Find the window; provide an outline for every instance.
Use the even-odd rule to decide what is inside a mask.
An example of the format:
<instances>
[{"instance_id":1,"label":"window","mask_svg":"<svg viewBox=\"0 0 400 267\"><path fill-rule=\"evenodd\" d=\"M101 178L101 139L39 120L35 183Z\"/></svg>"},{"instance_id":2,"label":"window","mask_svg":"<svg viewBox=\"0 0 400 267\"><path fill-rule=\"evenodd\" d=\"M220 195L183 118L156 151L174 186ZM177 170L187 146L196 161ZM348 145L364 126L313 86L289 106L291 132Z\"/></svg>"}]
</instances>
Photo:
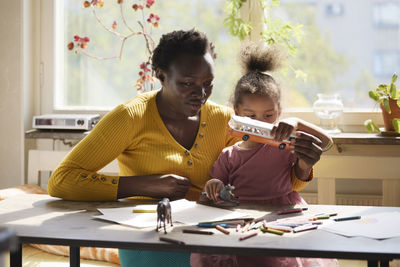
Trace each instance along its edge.
<instances>
[{"instance_id":1,"label":"window","mask_svg":"<svg viewBox=\"0 0 400 267\"><path fill-rule=\"evenodd\" d=\"M390 78L392 74L393 76L393 70L400 70L400 51L377 51L379 52L375 52L373 59L373 65L374 73L376 76L380 76L385 77L388 81Z\"/></svg>"},{"instance_id":2,"label":"window","mask_svg":"<svg viewBox=\"0 0 400 267\"><path fill-rule=\"evenodd\" d=\"M291 62L292 66L301 70L308 74L308 79L305 83L292 77L286 78L285 82L290 89L286 95L286 106L311 107L316 98L317 93L337 93L341 95L345 108L350 109L362 108L373 109L374 103L368 98L368 91L379 84L389 82L388 77L377 73L372 62L375 62L375 51L386 50L399 50L400 37L398 29L376 29L371 23L371 12L376 6L374 0L330 1L312 1L288 0L282 3L282 8L286 13L286 17L294 23L299 23L303 25L304 36L296 55ZM380 9L382 17L390 17L393 11L388 8ZM392 73L399 72L399 68L392 64L386 66L386 71ZM392 1L383 1L383 3L395 3ZM340 16L331 16L340 12ZM390 5L392 8L397 5Z\"/></svg>"},{"instance_id":3,"label":"window","mask_svg":"<svg viewBox=\"0 0 400 267\"><path fill-rule=\"evenodd\" d=\"M56 7L59 12L58 21L58 28L56 36L58 43L58 61L62 62L58 74L64 74L58 76L55 94L55 105L57 109L73 108L100 109L108 109L128 100L137 94L135 83L138 78L139 66L141 62L146 61L145 50L145 42L143 36L134 36L126 41L121 51L121 42L116 36L105 30L101 24L97 22L90 8L82 8L82 0L64 0ZM151 9L144 9L146 16L152 13L159 15L160 19L158 28L152 28L146 25L148 31L152 31L155 43L158 43L161 34L178 29L188 29L195 28L206 33L209 38L215 45L218 57L216 63L216 76L212 99L220 103L225 103L239 75L239 64L232 64L241 43L236 38L231 36L223 25L225 1L217 0L192 0L189 6L187 0L156 0ZM104 1L103 8L94 7L98 18L108 27L115 21L117 26L116 30L124 35L130 34L121 17L120 6L116 1ZM98 60L81 54L77 55L72 51L66 49L67 43L73 40L74 35L90 38L85 51L99 57L111 57L117 55L122 51L121 59ZM133 2L125 1L122 6L127 24L135 31L141 30L137 22L142 19L140 10L136 11L131 7ZM156 90L161 86L157 83Z\"/></svg>"},{"instance_id":4,"label":"window","mask_svg":"<svg viewBox=\"0 0 400 267\"><path fill-rule=\"evenodd\" d=\"M331 16L339 16L343 14L344 13L344 9L342 4L340 3L330 3L332 4L327 4L325 8L326 15Z\"/></svg>"},{"instance_id":5,"label":"window","mask_svg":"<svg viewBox=\"0 0 400 267\"><path fill-rule=\"evenodd\" d=\"M373 5L372 13L373 21L374 24L379 27L398 27L400 22L400 5L398 2L392 1L384 1L386 2L377 3Z\"/></svg>"},{"instance_id":6,"label":"window","mask_svg":"<svg viewBox=\"0 0 400 267\"><path fill-rule=\"evenodd\" d=\"M288 69L282 75L277 77L283 86L283 105L290 115L301 116L312 122L319 123L311 108L319 93L340 93L346 109L341 121L341 125L361 125L363 131L363 121L368 118L380 119L379 115L372 113L375 103L368 98L368 90L389 81L386 75L400 71L397 64L392 62L399 56L377 55L383 51L399 51L400 33L396 27L377 27L373 22L377 6L389 4L392 8L380 8L378 17L385 21L393 17L394 6L398 6L397 1L355 0L349 1L281 0L281 7L272 15L289 21L293 24L299 23L303 25L304 36L295 57L291 58ZM90 47L103 56L115 55L118 50L117 42L101 30L101 39L95 33L96 23L89 9L82 8L82 1L73 0L63 1L41 0L41 26L42 38L40 44L44 81L40 80L43 87L40 91L41 105L41 113L60 112L67 110L74 112L108 110L117 104L125 102L136 94L134 84L138 77L138 70L137 66L142 59L138 57L141 53L134 50L142 40L133 38L127 42L121 61L98 61L75 54L66 49L67 44L75 34L91 36ZM236 58L239 50L239 41L228 34L223 24L225 0L191 1L191 6L184 0L156 0L153 11L161 16L160 27L156 31L156 41L161 33L178 28L188 29L194 27L205 32L216 45L218 55L216 81L212 99L224 105L229 98L236 81L240 74ZM296 77L291 68L301 70L308 75L306 83ZM340 16L327 15L327 4L332 6L332 12L336 12L339 5L343 11ZM98 12L109 24L114 18L110 18L105 7ZM52 20L59 18L57 26L62 28L53 29ZM66 62L74 63L77 69L65 66ZM54 73L52 62L56 62L58 72ZM115 1L105 1L105 5L113 5ZM53 45L54 31L57 37ZM98 64L104 70L97 70ZM297 113L289 113L294 109ZM52 81L54 75L56 80Z\"/></svg>"}]
</instances>

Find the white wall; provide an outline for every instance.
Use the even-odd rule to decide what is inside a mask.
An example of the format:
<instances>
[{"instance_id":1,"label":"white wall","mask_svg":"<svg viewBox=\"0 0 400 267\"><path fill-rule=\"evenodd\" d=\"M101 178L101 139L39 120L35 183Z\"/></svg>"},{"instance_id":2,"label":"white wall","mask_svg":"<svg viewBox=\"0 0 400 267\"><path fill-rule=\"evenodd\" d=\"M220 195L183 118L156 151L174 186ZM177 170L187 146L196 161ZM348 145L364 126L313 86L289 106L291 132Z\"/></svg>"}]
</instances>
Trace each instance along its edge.
<instances>
[{"instance_id":1,"label":"white wall","mask_svg":"<svg viewBox=\"0 0 400 267\"><path fill-rule=\"evenodd\" d=\"M24 99L22 79L22 51L23 53L22 44L22 1L18 0L14 1L6 1L2 0L0 11L0 34L1 38L0 47L0 125L0 188L3 188L22 184L24 177L24 135L24 115L23 113Z\"/></svg>"}]
</instances>

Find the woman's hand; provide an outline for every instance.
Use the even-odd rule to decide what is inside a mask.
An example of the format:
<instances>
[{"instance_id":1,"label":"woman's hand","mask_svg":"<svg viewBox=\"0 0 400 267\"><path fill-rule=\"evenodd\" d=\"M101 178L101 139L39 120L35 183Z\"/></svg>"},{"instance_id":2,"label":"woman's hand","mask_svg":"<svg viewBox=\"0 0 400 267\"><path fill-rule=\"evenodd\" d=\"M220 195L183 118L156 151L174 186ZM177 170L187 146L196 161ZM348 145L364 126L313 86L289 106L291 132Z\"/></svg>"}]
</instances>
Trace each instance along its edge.
<instances>
[{"instance_id":1,"label":"woman's hand","mask_svg":"<svg viewBox=\"0 0 400 267\"><path fill-rule=\"evenodd\" d=\"M322 153L322 143L320 139L308 133L297 131L296 133L297 137L293 140L292 139L292 144L293 150L297 157L298 161L295 167L296 175L299 179L303 180L307 180L312 167L319 161Z\"/></svg>"},{"instance_id":2,"label":"woman's hand","mask_svg":"<svg viewBox=\"0 0 400 267\"><path fill-rule=\"evenodd\" d=\"M271 135L274 137L274 140L279 141L285 140L289 138L293 133L293 132L297 130L298 124L298 120L295 118L288 118L280 121L279 121L277 125L275 125L271 131Z\"/></svg>"},{"instance_id":3,"label":"woman's hand","mask_svg":"<svg viewBox=\"0 0 400 267\"><path fill-rule=\"evenodd\" d=\"M164 175L152 175L146 176L124 177L120 177L120 180L118 188L118 198L133 196L145 196L157 198L161 198L166 197L172 200L184 198L189 189L190 185L190 181L186 178L178 175L172 174L166 174Z\"/></svg>"},{"instance_id":4,"label":"woman's hand","mask_svg":"<svg viewBox=\"0 0 400 267\"><path fill-rule=\"evenodd\" d=\"M224 202L220 200L219 194L222 189L224 186L223 182L219 180L214 178L215 179L210 179L206 184L204 189L208 198L212 200L217 204L222 202Z\"/></svg>"}]
</instances>

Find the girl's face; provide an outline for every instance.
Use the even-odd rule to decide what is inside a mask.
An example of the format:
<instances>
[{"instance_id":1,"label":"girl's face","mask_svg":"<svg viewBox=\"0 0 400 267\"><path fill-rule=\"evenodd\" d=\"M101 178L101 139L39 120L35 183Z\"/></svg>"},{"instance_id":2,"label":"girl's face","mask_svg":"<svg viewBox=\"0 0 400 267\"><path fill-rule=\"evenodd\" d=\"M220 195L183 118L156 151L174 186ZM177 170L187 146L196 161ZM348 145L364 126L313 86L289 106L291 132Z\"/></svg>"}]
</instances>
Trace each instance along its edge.
<instances>
[{"instance_id":1,"label":"girl's face","mask_svg":"<svg viewBox=\"0 0 400 267\"><path fill-rule=\"evenodd\" d=\"M200 110L211 94L213 86L214 72L214 62L210 54L206 53L205 55L199 56L184 54L177 58L170 66L168 72L162 72L163 78L162 84L163 86L163 93L169 103L171 111L175 113L177 116L181 115L185 117L190 117L199 114Z\"/></svg>"},{"instance_id":2,"label":"girl's face","mask_svg":"<svg viewBox=\"0 0 400 267\"><path fill-rule=\"evenodd\" d=\"M235 111L236 115L241 116L246 116L264 122L273 123L279 118L281 110L279 109L277 104L268 96L256 95L252 94L248 94L242 96L241 104L239 104L235 107Z\"/></svg>"}]
</instances>

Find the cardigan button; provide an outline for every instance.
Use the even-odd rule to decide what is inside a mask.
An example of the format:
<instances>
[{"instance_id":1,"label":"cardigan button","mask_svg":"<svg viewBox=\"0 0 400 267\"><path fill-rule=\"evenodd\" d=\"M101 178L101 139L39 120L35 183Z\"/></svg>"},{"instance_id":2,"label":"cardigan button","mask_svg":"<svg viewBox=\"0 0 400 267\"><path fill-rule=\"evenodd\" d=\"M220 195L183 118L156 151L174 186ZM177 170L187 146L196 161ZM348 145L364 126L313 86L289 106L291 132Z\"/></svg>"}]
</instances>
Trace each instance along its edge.
<instances>
[{"instance_id":1,"label":"cardigan button","mask_svg":"<svg viewBox=\"0 0 400 267\"><path fill-rule=\"evenodd\" d=\"M112 182L112 184L117 184L117 180L115 179L113 179Z\"/></svg>"},{"instance_id":2,"label":"cardigan button","mask_svg":"<svg viewBox=\"0 0 400 267\"><path fill-rule=\"evenodd\" d=\"M105 177L101 177L101 179L104 183L106 180L106 178Z\"/></svg>"},{"instance_id":3,"label":"cardigan button","mask_svg":"<svg viewBox=\"0 0 400 267\"><path fill-rule=\"evenodd\" d=\"M199 135L200 138L203 138L204 136L201 132Z\"/></svg>"},{"instance_id":4,"label":"cardigan button","mask_svg":"<svg viewBox=\"0 0 400 267\"><path fill-rule=\"evenodd\" d=\"M98 177L96 175L92 175L92 179L96 179Z\"/></svg>"},{"instance_id":5,"label":"cardigan button","mask_svg":"<svg viewBox=\"0 0 400 267\"><path fill-rule=\"evenodd\" d=\"M187 163L190 167L193 163L191 160L188 160Z\"/></svg>"},{"instance_id":6,"label":"cardigan button","mask_svg":"<svg viewBox=\"0 0 400 267\"><path fill-rule=\"evenodd\" d=\"M188 150L186 150L185 153L186 156L189 156L190 155L190 151Z\"/></svg>"},{"instance_id":7,"label":"cardigan button","mask_svg":"<svg viewBox=\"0 0 400 267\"><path fill-rule=\"evenodd\" d=\"M207 126L206 125L206 122L202 122L201 125L203 127Z\"/></svg>"},{"instance_id":8,"label":"cardigan button","mask_svg":"<svg viewBox=\"0 0 400 267\"><path fill-rule=\"evenodd\" d=\"M87 178L88 176L86 173L82 173L81 176L83 178Z\"/></svg>"}]
</instances>

